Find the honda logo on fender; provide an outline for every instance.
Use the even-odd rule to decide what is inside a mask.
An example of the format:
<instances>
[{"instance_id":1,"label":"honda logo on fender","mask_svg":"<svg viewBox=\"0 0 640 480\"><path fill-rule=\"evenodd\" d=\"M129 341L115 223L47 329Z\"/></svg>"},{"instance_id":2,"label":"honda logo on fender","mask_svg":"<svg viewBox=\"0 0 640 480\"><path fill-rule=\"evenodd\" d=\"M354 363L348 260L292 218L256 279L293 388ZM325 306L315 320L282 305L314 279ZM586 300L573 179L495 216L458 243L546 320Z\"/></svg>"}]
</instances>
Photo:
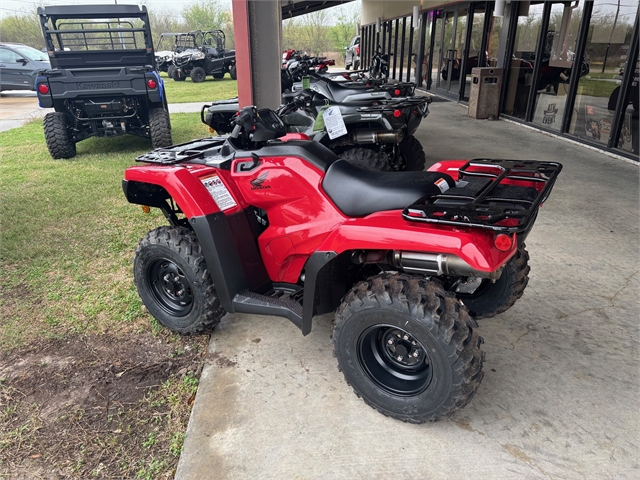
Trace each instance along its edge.
<instances>
[{"instance_id":1,"label":"honda logo on fender","mask_svg":"<svg viewBox=\"0 0 640 480\"><path fill-rule=\"evenodd\" d=\"M263 185L264 181L265 182L268 175L268 171L265 171L265 172L261 174L257 177L249 182L252 186L251 190L266 189L272 188L271 187L267 185Z\"/></svg>"}]
</instances>

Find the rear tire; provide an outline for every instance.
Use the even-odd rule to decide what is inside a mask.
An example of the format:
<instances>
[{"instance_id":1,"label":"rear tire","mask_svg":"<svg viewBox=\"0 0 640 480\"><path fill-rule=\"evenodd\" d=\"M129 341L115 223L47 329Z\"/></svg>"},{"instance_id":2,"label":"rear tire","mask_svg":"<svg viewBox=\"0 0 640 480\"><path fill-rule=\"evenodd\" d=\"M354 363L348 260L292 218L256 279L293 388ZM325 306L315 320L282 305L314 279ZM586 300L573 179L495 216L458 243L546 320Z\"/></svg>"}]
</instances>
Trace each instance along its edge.
<instances>
[{"instance_id":1,"label":"rear tire","mask_svg":"<svg viewBox=\"0 0 640 480\"><path fill-rule=\"evenodd\" d=\"M479 346L484 342L475 329L476 325L452 294L448 293L436 282L406 275L382 274L359 283L346 295L336 313L336 320L333 334L334 352L347 383L365 403L387 416L410 423L420 423L442 419L468 404L476 393L483 377L482 366L485 357Z\"/></svg>"},{"instance_id":2,"label":"rear tire","mask_svg":"<svg viewBox=\"0 0 640 480\"><path fill-rule=\"evenodd\" d=\"M201 67L195 67L191 70L190 75L190 77L194 83L201 83L205 81L206 79L206 74L205 70Z\"/></svg>"},{"instance_id":3,"label":"rear tire","mask_svg":"<svg viewBox=\"0 0 640 480\"><path fill-rule=\"evenodd\" d=\"M169 113L164 108L154 108L149 111L149 128L153 149L165 147L172 145L171 128Z\"/></svg>"},{"instance_id":4,"label":"rear tire","mask_svg":"<svg viewBox=\"0 0 640 480\"><path fill-rule=\"evenodd\" d=\"M195 235L192 231L182 227L177 228L164 226L149 232L140 242L136 250L134 262L134 281L139 294L144 304L152 315L164 326L172 331L183 334L194 334L213 329L220 321L225 312L220 304L199 244Z\"/></svg>"},{"instance_id":5,"label":"rear tire","mask_svg":"<svg viewBox=\"0 0 640 480\"><path fill-rule=\"evenodd\" d=\"M455 294L461 300L467 308L471 316L477 319L491 318L511 308L522 295L528 283L528 274L531 270L528 265L529 255L523 243L505 266L500 278L494 283L485 279L473 294Z\"/></svg>"},{"instance_id":6,"label":"rear tire","mask_svg":"<svg viewBox=\"0 0 640 480\"><path fill-rule=\"evenodd\" d=\"M404 161L404 166L403 170L408 171L424 171L426 162L426 156L423 148L420 142L412 135L411 135L404 138L399 145L400 153Z\"/></svg>"},{"instance_id":7,"label":"rear tire","mask_svg":"<svg viewBox=\"0 0 640 480\"><path fill-rule=\"evenodd\" d=\"M232 80L237 80L237 74L236 65L234 65L230 68L229 73Z\"/></svg>"},{"instance_id":8,"label":"rear tire","mask_svg":"<svg viewBox=\"0 0 640 480\"><path fill-rule=\"evenodd\" d=\"M355 60L353 63L353 68L354 70L358 70L359 68L359 60Z\"/></svg>"},{"instance_id":9,"label":"rear tire","mask_svg":"<svg viewBox=\"0 0 640 480\"><path fill-rule=\"evenodd\" d=\"M367 148L361 147L356 147L345 151L340 154L339 157L356 166L363 169L373 171L390 171L391 169L387 156L383 154Z\"/></svg>"},{"instance_id":10,"label":"rear tire","mask_svg":"<svg viewBox=\"0 0 640 480\"><path fill-rule=\"evenodd\" d=\"M76 146L71 137L70 126L68 116L62 112L52 112L46 114L43 121L44 127L44 133L48 149L53 159L68 159L76 156Z\"/></svg>"},{"instance_id":11,"label":"rear tire","mask_svg":"<svg viewBox=\"0 0 640 480\"><path fill-rule=\"evenodd\" d=\"M351 64L345 64L345 68L346 70L350 70L351 66Z\"/></svg>"}]
</instances>

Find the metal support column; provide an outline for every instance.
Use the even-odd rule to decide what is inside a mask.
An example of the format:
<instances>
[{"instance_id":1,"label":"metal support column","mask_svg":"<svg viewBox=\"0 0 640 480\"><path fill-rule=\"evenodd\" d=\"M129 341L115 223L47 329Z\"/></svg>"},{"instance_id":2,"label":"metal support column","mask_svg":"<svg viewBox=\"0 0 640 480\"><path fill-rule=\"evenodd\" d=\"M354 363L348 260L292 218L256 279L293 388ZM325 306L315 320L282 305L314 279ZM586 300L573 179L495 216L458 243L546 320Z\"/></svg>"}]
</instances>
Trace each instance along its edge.
<instances>
[{"instance_id":1,"label":"metal support column","mask_svg":"<svg viewBox=\"0 0 640 480\"><path fill-rule=\"evenodd\" d=\"M240 107L253 104L260 108L268 108L275 109L281 104L281 75L280 71L281 57L281 35L282 15L280 2L269 2L253 0L233 0L234 30L236 49L239 103Z\"/></svg>"}]
</instances>

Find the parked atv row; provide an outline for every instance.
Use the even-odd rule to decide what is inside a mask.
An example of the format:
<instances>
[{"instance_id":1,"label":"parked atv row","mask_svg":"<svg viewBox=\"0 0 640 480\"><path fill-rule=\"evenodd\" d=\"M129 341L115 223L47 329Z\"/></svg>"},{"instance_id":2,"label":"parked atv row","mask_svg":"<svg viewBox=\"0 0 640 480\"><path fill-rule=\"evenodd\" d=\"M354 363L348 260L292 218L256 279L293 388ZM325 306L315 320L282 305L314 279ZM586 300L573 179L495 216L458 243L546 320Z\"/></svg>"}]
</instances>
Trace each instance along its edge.
<instances>
[{"instance_id":1,"label":"parked atv row","mask_svg":"<svg viewBox=\"0 0 640 480\"><path fill-rule=\"evenodd\" d=\"M524 243L562 168L559 163L503 160L441 161L425 172L378 172L363 170L342 159L320 142L308 140L305 134L291 132L274 111L246 106L233 119L231 135L197 140L153 151L135 159L145 164L128 168L122 185L128 202L161 209L170 224L149 232L136 248L133 272L138 293L150 313L166 328L186 335L211 330L227 312L285 316L306 335L311 332L314 315L336 312L332 338L335 357L346 381L367 404L389 417L416 424L448 417L473 400L483 378L483 340L478 333L476 320L505 312L522 296L528 280L528 254Z\"/></svg>"},{"instance_id":2,"label":"parked atv row","mask_svg":"<svg viewBox=\"0 0 640 480\"><path fill-rule=\"evenodd\" d=\"M311 73L323 73L327 72L329 66L335 65L335 60L324 57L316 57L303 54L295 50L288 50L283 53L283 59L282 68L287 71L293 82L301 82L303 77L308 75Z\"/></svg>"}]
</instances>

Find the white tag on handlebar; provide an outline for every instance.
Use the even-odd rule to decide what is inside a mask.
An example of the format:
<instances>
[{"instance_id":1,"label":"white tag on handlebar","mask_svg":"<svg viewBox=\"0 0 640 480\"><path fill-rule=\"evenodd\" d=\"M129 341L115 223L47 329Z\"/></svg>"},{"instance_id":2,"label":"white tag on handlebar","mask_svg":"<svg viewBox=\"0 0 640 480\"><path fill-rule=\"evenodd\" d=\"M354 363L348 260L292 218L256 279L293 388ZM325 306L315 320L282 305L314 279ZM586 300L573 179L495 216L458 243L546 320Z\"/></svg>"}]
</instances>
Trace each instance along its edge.
<instances>
[{"instance_id":1,"label":"white tag on handlebar","mask_svg":"<svg viewBox=\"0 0 640 480\"><path fill-rule=\"evenodd\" d=\"M208 191L220 210L224 211L236 206L237 204L224 184L217 174L214 174L200 179Z\"/></svg>"},{"instance_id":2,"label":"white tag on handlebar","mask_svg":"<svg viewBox=\"0 0 640 480\"><path fill-rule=\"evenodd\" d=\"M339 107L337 106L333 106L326 109L323 113L323 117L326 129L330 139L336 138L346 134L347 130Z\"/></svg>"}]
</instances>

